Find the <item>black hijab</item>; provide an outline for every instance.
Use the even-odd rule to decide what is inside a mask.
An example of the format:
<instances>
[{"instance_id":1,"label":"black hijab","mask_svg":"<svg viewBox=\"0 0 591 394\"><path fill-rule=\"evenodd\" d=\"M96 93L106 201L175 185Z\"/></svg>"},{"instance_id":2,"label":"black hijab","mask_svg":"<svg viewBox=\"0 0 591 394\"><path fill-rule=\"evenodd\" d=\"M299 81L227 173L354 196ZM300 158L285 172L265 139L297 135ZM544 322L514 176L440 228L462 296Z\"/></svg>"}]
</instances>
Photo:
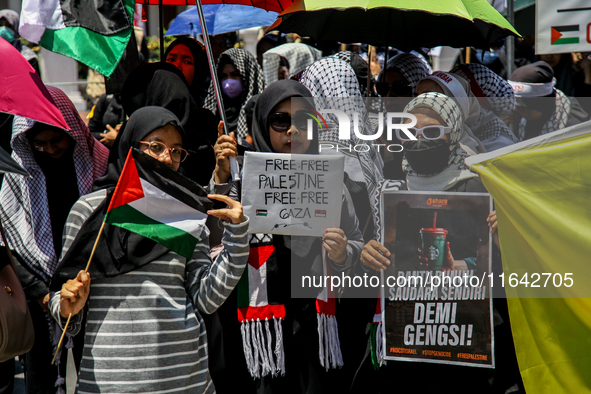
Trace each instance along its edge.
<instances>
[{"instance_id":1,"label":"black hijab","mask_svg":"<svg viewBox=\"0 0 591 394\"><path fill-rule=\"evenodd\" d=\"M150 63L137 67L126 79L123 87L122 98L122 104L126 114L130 116L140 108L148 106L155 106L164 107L175 114L185 128L189 129L190 113L198 108L190 93L189 87L182 73L177 67L172 64L163 62L158 63Z\"/></svg>"},{"instance_id":2,"label":"black hijab","mask_svg":"<svg viewBox=\"0 0 591 394\"><path fill-rule=\"evenodd\" d=\"M103 223L107 208L112 196L130 149L139 147L139 142L153 131L170 124L174 126L179 132L185 142L186 137L179 120L172 112L160 107L145 107L135 111L125 126L119 134L111 151L106 175L98 179L94 185L94 190L107 189L107 197L93 212L86 220L68 251L59 264L54 274L50 289L57 292L68 279L76 277L77 273L85 267L100 228ZM112 277L132 271L155 260L169 251L167 248L147 238L119 227L106 224L98 245L89 270L94 279L106 277Z\"/></svg>"},{"instance_id":3,"label":"black hijab","mask_svg":"<svg viewBox=\"0 0 591 394\"><path fill-rule=\"evenodd\" d=\"M73 158L74 149L76 141L72 138L63 130L37 122L33 127L26 132L27 139L31 145L31 150L35 160L43 172L45 179L47 197L54 247L56 256L60 255L62 248L62 237L63 231L67 218L72 207L80 196L79 192L78 179ZM38 151L33 145L33 141L36 136L44 130L51 130L60 133L65 138L70 140L70 145L66 152L59 158L53 158L48 155Z\"/></svg>"},{"instance_id":4,"label":"black hijab","mask_svg":"<svg viewBox=\"0 0 591 394\"><path fill-rule=\"evenodd\" d=\"M254 109L252 133L255 147L258 152L275 152L271 143L269 131L269 117L276 106L285 100L294 97L306 98L308 102L308 107L315 108L310 91L300 83L294 80L280 80L268 86L258 98ZM318 136L316 131L306 154L318 154Z\"/></svg>"},{"instance_id":5,"label":"black hijab","mask_svg":"<svg viewBox=\"0 0 591 394\"><path fill-rule=\"evenodd\" d=\"M215 116L208 110L201 108L195 103L183 74L177 67L169 63L160 62L146 64L137 68L129 75L124 84L122 96L122 104L126 114L131 115L140 108L148 106L157 106L165 108L175 114L186 132L185 147L189 152L189 157L182 165L179 171L201 185L207 185L215 166L215 155L213 151L213 145L217 139L217 121Z\"/></svg>"},{"instance_id":6,"label":"black hijab","mask_svg":"<svg viewBox=\"0 0 591 394\"><path fill-rule=\"evenodd\" d=\"M185 145L187 139L183 128L177 116L173 113L165 108L154 106L149 106L138 109L127 122L115 141L110 152L107 170L106 174L95 181L93 190L106 189L117 186L116 185L122 170L130 148L139 148L139 142L146 136L155 130L170 124L174 126L179 132Z\"/></svg>"},{"instance_id":7,"label":"black hijab","mask_svg":"<svg viewBox=\"0 0 591 394\"><path fill-rule=\"evenodd\" d=\"M182 37L177 39L169 45L165 53L164 61L166 60L171 50L178 45L185 45L192 53L194 61L194 75L193 80L190 86L191 95L199 107L201 107L205 96L207 93L206 89L211 79L211 76L206 52L203 44L189 37Z\"/></svg>"}]
</instances>

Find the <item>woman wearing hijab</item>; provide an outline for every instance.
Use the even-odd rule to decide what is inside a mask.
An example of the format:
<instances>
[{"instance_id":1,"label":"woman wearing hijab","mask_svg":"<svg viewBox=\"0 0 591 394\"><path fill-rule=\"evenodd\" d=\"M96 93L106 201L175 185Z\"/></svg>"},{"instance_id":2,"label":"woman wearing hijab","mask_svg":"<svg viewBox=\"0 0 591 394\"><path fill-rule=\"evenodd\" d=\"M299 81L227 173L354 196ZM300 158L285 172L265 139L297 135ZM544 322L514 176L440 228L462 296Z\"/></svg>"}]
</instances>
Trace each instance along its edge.
<instances>
[{"instance_id":1,"label":"woman wearing hijab","mask_svg":"<svg viewBox=\"0 0 591 394\"><path fill-rule=\"evenodd\" d=\"M180 70L172 64L160 62L147 64L137 67L127 78L123 86L122 103L125 112L129 117L138 109L148 106L157 106L165 108L174 113L180 121L183 128L186 132L185 148L191 153L181 167L181 172L201 185L207 185L215 166L215 159L212 146L217 138L217 120L210 111L199 107L191 95L188 84Z\"/></svg>"},{"instance_id":2,"label":"woman wearing hijab","mask_svg":"<svg viewBox=\"0 0 591 394\"><path fill-rule=\"evenodd\" d=\"M243 216L241 204L225 196L213 195L208 197L230 204L230 209L210 210L209 214L230 222L224 224L224 249L213 262L209 253L208 230L204 225L191 259L183 257L161 245L116 226L105 226L100 252L94 255L90 273L105 272L105 277L92 279L82 270L76 277L63 283L72 268L84 266L88 256L77 252L85 247L84 236L90 227L94 236L104 217L104 212L111 198L130 148L137 148L176 171L187 154L183 147L186 137L178 118L168 110L158 107L146 107L136 111L130 118L112 150L107 174L96 183L100 189L79 199L73 207L64 231L65 241L62 260L52 283L52 288L61 290L53 295L50 306L54 318L63 326L71 310L74 315L67 332L69 336L78 334L83 313L87 318L84 355L79 373L78 390L82 392L109 392L113 393L173 391L187 393L211 393L215 391L208 369L207 338L201 313L211 314L221 305L237 283L247 262L248 250L247 235L248 219Z\"/></svg>"},{"instance_id":3,"label":"woman wearing hijab","mask_svg":"<svg viewBox=\"0 0 591 394\"><path fill-rule=\"evenodd\" d=\"M51 365L55 344L50 339L56 331L50 320L47 307L50 282L57 266L62 247L62 235L67 216L72 206L80 196L90 192L94 181L105 172L107 165L108 149L94 139L72 103L61 90L48 86L48 90L71 130L63 130L25 118L16 116L13 124L11 145L13 150L13 158L31 174L32 178L6 173L0 196L0 213L10 247L15 251L22 266L19 270L35 327L35 343L33 348L25 357L25 376L27 393L54 393L59 370Z\"/></svg>"},{"instance_id":4,"label":"woman wearing hijab","mask_svg":"<svg viewBox=\"0 0 591 394\"><path fill-rule=\"evenodd\" d=\"M554 87L554 71L547 62L539 61L516 69L508 80L514 91L517 98L517 105L515 113L507 121L520 141L528 139L583 122L589 119L589 115L582 110L576 99L567 97L564 93Z\"/></svg>"},{"instance_id":5,"label":"woman wearing hijab","mask_svg":"<svg viewBox=\"0 0 591 394\"><path fill-rule=\"evenodd\" d=\"M429 70L424 61L417 56L410 53L402 53L389 59L387 65L381 72L378 77L378 82L376 86L377 90L381 97L413 97L419 81L429 75Z\"/></svg>"},{"instance_id":6,"label":"woman wearing hijab","mask_svg":"<svg viewBox=\"0 0 591 394\"><path fill-rule=\"evenodd\" d=\"M480 105L472 93L469 82L463 78L457 75L445 72L437 71L422 79L419 83L416 90L417 95L428 92L436 92L444 94L454 99L462 112L463 120L463 131L461 135L461 140L462 148L467 151L470 155L487 152L479 139L475 136L471 127L474 127L480 116Z\"/></svg>"},{"instance_id":7,"label":"woman wearing hijab","mask_svg":"<svg viewBox=\"0 0 591 394\"><path fill-rule=\"evenodd\" d=\"M403 142L404 151L403 168L406 175L406 189L412 191L483 192L487 192L477 174L473 173L465 166L464 161L468 155L460 144L462 129L463 116L459 107L452 98L440 93L429 92L420 95L412 100L404 110L416 116L417 122L413 129L418 140L411 140L397 129L398 138ZM379 253L378 250L389 255L388 251L377 241L371 240L364 248L361 258L361 262L365 267L379 271L390 264L389 260ZM381 189L389 186L384 184ZM377 200L373 202L378 204Z\"/></svg>"},{"instance_id":8,"label":"woman wearing hijab","mask_svg":"<svg viewBox=\"0 0 591 394\"><path fill-rule=\"evenodd\" d=\"M518 142L517 138L501 119L511 113L515 106L515 99L513 90L507 82L485 66L477 63L461 64L452 69L450 73L461 77L469 82L472 94L476 97L481 107L479 116L476 122L470 125L471 129L476 137L480 140L487 151L491 151L514 144Z\"/></svg>"},{"instance_id":9,"label":"woman wearing hijab","mask_svg":"<svg viewBox=\"0 0 591 394\"><path fill-rule=\"evenodd\" d=\"M464 164L466 153L459 144L463 115L455 100L441 93L428 92L418 96L407 105L404 111L416 115L417 121L413 131L418 140L413 142L407 138L403 144L405 155L403 166L406 173L406 189L412 191L487 192L477 174L471 172ZM468 374L465 367L448 365L418 364L411 368L410 363L393 362L380 369L377 377L371 371L366 377L372 382L380 381L379 387L364 387L364 389L379 391L396 384L399 389L404 392L416 391L416 381L426 374L432 379L423 381L420 392L433 392L448 389L441 384L446 376L460 375L465 378L451 382L450 390L459 393L485 393L502 392L520 380L510 328L506 302L493 300L495 320L495 353L498 365L495 373L471 370ZM391 263L390 258L392 250L388 250L382 243L372 240L364 246L360 260L365 268L376 271L385 270ZM499 250L493 249L493 270L502 272ZM386 182L381 189L398 190L398 185L392 185ZM500 388L507 381L511 382L508 386ZM491 222L491 214L486 221ZM404 380L395 377L405 376Z\"/></svg>"},{"instance_id":10,"label":"woman wearing hijab","mask_svg":"<svg viewBox=\"0 0 591 394\"><path fill-rule=\"evenodd\" d=\"M0 11L0 37L3 38L14 46L32 66L38 74L40 74L38 60L37 56L34 51L33 51L19 40L20 36L18 31L19 25L19 13L9 9L5 9Z\"/></svg>"},{"instance_id":11,"label":"woman wearing hijab","mask_svg":"<svg viewBox=\"0 0 591 394\"><path fill-rule=\"evenodd\" d=\"M429 70L428 65L422 58L410 53L401 53L389 59L386 66L379 75L376 84L376 91L381 97L386 98L385 103L386 110L390 112L401 112L405 106L414 95L419 81L429 75ZM385 152L381 152L385 163L383 170L384 178L396 180L405 178L401 166L402 158L402 152Z\"/></svg>"},{"instance_id":12,"label":"woman wearing hijab","mask_svg":"<svg viewBox=\"0 0 591 394\"><path fill-rule=\"evenodd\" d=\"M308 66L318 60L322 57L322 52L306 44L300 43L287 43L268 50L262 55L263 60L262 65L267 86L275 82L280 79L286 79L302 71ZM284 78L278 78L282 71L281 65L289 64L287 72ZM282 60L285 59L286 63Z\"/></svg>"},{"instance_id":13,"label":"woman wearing hijab","mask_svg":"<svg viewBox=\"0 0 591 394\"><path fill-rule=\"evenodd\" d=\"M203 44L189 37L181 37L172 42L168 47L165 53L165 61L174 65L182 72L190 88L191 94L200 108L203 104L206 92L206 88L211 78L207 56Z\"/></svg>"},{"instance_id":14,"label":"woman wearing hijab","mask_svg":"<svg viewBox=\"0 0 591 394\"><path fill-rule=\"evenodd\" d=\"M359 144L359 140L352 132L350 140L339 140L338 119L330 113L326 118L328 125L328 130L322 129L318 136L320 144L331 145L331 149L324 148L322 153L331 154L345 154L345 172L347 176L345 184L352 196L357 214L365 234L373 234L374 223L379 213L376 207L370 207L369 201L377 192L377 186L382 177L383 161L376 148L368 150L362 149L358 152L349 146ZM310 90L318 108L334 108L346 113L352 121L357 113L360 120L364 120L360 132L366 135L374 135L366 115L365 101L361 95L358 79L351 65L340 59L333 57L327 57L316 62L307 68L302 75L300 82Z\"/></svg>"},{"instance_id":15,"label":"woman wearing hijab","mask_svg":"<svg viewBox=\"0 0 591 394\"><path fill-rule=\"evenodd\" d=\"M254 56L244 49L235 48L231 48L221 54L216 67L221 86L223 102L227 124L229 132L235 132L240 139L246 138L248 130L248 126L244 108L246 104L252 96L260 93L264 90L265 84L262 70ZM210 85L207 98L203 107L218 115L218 110L213 85Z\"/></svg>"},{"instance_id":16,"label":"woman wearing hijab","mask_svg":"<svg viewBox=\"0 0 591 394\"><path fill-rule=\"evenodd\" d=\"M260 364L251 360L259 360L256 347L252 355L247 337L238 333L255 322L242 322L241 328L236 327L236 309L232 310L231 300L220 311L224 333L227 367L236 377L245 392L270 393L294 392L323 393L336 388L335 380L340 371L329 370L342 366L344 359L340 357L341 349L337 338L343 331L328 331L323 338L332 340L333 357L322 358L330 345L319 338L321 316L317 304L318 289L306 289L308 298L291 298L289 285L301 287L301 275L317 275L323 271L322 249L327 252L327 263L336 271L344 271L351 268L363 243L354 210L348 193L345 188L341 213L341 228L328 228L324 237L286 236L254 233L251 237L251 258L256 254L257 248L272 247L275 252L266 260L267 268L266 285L249 278L249 291L266 286L270 306L276 311L283 310L285 316L273 315L268 317L271 322L276 322L279 326L270 329L259 348L269 348L270 357L263 355ZM281 80L269 86L258 98L254 113L253 126L254 144L258 152L268 152L298 154L318 154L317 134L312 140L308 140L304 131L307 117L302 112L305 107L313 106L308 89L294 80ZM218 153L220 171L216 171L216 183L229 180L229 165L225 159L238 153L227 136L221 136ZM217 389L219 393L234 392L235 386L221 380ZM236 349L244 348L245 354L236 355ZM337 305L337 319L340 310ZM235 293L241 292L240 286Z\"/></svg>"}]
</instances>

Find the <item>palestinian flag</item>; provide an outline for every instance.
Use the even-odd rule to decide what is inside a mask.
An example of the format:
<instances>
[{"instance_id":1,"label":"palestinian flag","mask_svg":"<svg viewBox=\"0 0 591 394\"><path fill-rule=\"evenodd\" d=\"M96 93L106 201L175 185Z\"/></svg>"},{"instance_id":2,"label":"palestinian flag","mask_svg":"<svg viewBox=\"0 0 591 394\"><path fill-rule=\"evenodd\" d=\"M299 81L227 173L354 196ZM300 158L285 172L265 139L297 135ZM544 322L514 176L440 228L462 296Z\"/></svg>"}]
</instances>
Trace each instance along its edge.
<instances>
[{"instance_id":1,"label":"palestinian flag","mask_svg":"<svg viewBox=\"0 0 591 394\"><path fill-rule=\"evenodd\" d=\"M106 76L110 76L121 59L133 31L134 0L88 0L82 1L60 0L23 0L19 33L23 37L29 41L37 43L49 50L72 58L85 64Z\"/></svg>"},{"instance_id":2,"label":"palestinian flag","mask_svg":"<svg viewBox=\"0 0 591 394\"><path fill-rule=\"evenodd\" d=\"M148 238L187 258L191 258L197 242L204 237L207 205L203 203L207 198L203 196L204 191L199 186L175 171L163 165L137 149L131 149L125 163L117 185L106 214L104 221L109 224L120 227ZM160 164L155 170L155 164Z\"/></svg>"},{"instance_id":3,"label":"palestinian flag","mask_svg":"<svg viewBox=\"0 0 591 394\"><path fill-rule=\"evenodd\" d=\"M579 29L579 25L566 25L562 26L551 26L551 45L577 44L579 44L579 39L578 35ZM566 33L567 37L563 37Z\"/></svg>"}]
</instances>

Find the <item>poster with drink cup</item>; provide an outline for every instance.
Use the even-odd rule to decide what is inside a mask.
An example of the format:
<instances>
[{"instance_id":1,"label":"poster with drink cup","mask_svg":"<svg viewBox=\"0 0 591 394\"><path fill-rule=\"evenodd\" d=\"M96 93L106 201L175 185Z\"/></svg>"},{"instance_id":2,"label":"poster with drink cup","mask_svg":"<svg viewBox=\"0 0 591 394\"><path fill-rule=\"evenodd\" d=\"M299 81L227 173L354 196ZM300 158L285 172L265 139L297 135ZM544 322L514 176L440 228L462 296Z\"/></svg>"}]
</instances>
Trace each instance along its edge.
<instances>
[{"instance_id":1,"label":"poster with drink cup","mask_svg":"<svg viewBox=\"0 0 591 394\"><path fill-rule=\"evenodd\" d=\"M461 193L396 191L383 193L381 197L381 242L391 253L390 260L392 264L382 272L382 330L386 360L423 362L494 368L492 297L492 290L490 284L492 242L487 220L492 207L491 196L486 193Z\"/></svg>"}]
</instances>

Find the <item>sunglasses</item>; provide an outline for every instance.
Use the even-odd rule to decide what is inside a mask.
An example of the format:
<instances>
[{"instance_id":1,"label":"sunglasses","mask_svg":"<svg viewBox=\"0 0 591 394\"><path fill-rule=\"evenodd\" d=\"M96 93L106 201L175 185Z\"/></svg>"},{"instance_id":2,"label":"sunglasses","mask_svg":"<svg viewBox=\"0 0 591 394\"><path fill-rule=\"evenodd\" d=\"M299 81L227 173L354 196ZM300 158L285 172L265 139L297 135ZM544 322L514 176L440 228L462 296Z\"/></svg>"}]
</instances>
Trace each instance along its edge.
<instances>
[{"instance_id":1,"label":"sunglasses","mask_svg":"<svg viewBox=\"0 0 591 394\"><path fill-rule=\"evenodd\" d=\"M376 82L376 89L379 95L383 97L387 97L390 91L394 96L398 96L411 97L412 95L412 87L408 82L404 81L398 81L391 84L384 82Z\"/></svg>"},{"instance_id":2,"label":"sunglasses","mask_svg":"<svg viewBox=\"0 0 591 394\"><path fill-rule=\"evenodd\" d=\"M269 125L277 132L285 132L289 130L293 124L299 130L303 131L307 129L308 120L311 119L309 116L304 113L296 113L296 115L292 117L289 113L274 113L269 116Z\"/></svg>"},{"instance_id":3,"label":"sunglasses","mask_svg":"<svg viewBox=\"0 0 591 394\"><path fill-rule=\"evenodd\" d=\"M420 128L410 127L406 128L410 134L412 134L417 139L419 132L425 140L434 140L441 139L446 134L451 134L451 128L447 126L435 125ZM396 129L395 132L398 139L402 141L411 141L407 134L403 132L399 129Z\"/></svg>"}]
</instances>

